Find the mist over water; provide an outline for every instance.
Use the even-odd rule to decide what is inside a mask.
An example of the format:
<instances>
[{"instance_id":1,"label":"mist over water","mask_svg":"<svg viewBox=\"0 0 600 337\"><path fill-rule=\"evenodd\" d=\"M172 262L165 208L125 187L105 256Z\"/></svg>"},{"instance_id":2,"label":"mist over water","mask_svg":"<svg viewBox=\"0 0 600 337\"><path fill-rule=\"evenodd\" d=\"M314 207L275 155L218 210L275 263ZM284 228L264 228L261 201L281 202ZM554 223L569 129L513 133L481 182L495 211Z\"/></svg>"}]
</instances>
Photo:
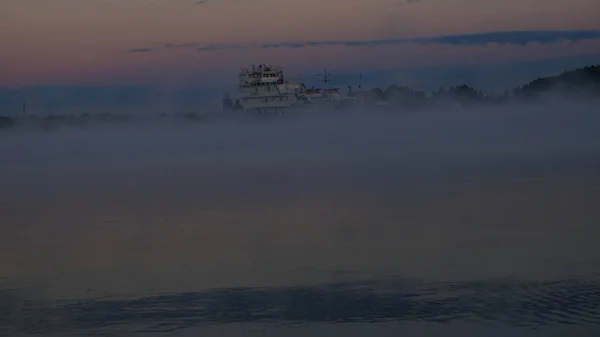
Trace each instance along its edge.
<instances>
[{"instance_id":1,"label":"mist over water","mask_svg":"<svg viewBox=\"0 0 600 337\"><path fill-rule=\"evenodd\" d=\"M469 332L483 336L595 336L600 330L600 227L600 136L600 115L593 104L558 102L550 104L455 111L445 110L414 112L359 111L287 116L261 119L239 117L216 123L126 123L112 127L61 128L52 132L24 129L0 133L0 332L10 335L24 334L77 336L92 333L127 334L146 333L156 336L309 336L349 335L465 336Z\"/></svg>"}]
</instances>

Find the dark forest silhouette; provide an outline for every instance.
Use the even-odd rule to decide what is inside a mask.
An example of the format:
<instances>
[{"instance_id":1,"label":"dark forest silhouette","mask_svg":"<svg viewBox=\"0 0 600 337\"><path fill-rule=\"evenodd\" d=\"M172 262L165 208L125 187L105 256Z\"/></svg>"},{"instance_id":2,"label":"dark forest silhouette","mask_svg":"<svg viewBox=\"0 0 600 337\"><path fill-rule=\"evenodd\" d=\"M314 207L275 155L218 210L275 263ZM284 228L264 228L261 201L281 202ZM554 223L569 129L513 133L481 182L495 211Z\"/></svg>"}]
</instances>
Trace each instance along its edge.
<instances>
[{"instance_id":1,"label":"dark forest silhouette","mask_svg":"<svg viewBox=\"0 0 600 337\"><path fill-rule=\"evenodd\" d=\"M600 97L600 66L595 65L564 72L555 76L539 78L527 84L499 94L480 91L466 84L456 86L448 88L442 88L432 93L428 93L410 88L406 86L391 85L387 89L375 88L366 94L366 100L375 100L388 102L391 107L417 108L454 103L462 106L488 104L513 103L533 101L548 95L557 95L561 97L582 98L595 98Z\"/></svg>"}]
</instances>

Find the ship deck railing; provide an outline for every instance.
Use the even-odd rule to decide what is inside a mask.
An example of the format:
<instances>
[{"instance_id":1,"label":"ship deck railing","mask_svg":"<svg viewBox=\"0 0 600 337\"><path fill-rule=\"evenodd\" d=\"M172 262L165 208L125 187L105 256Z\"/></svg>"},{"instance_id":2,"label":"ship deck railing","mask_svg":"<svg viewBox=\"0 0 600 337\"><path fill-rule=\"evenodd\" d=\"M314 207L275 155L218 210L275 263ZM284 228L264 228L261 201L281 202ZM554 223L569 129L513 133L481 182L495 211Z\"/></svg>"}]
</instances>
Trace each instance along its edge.
<instances>
[{"instance_id":1,"label":"ship deck railing","mask_svg":"<svg viewBox=\"0 0 600 337\"><path fill-rule=\"evenodd\" d=\"M251 68L240 68L240 74L244 73L245 74L255 73L270 72L281 72L282 68L279 66L268 66L270 67L265 67L261 68L257 67Z\"/></svg>"}]
</instances>

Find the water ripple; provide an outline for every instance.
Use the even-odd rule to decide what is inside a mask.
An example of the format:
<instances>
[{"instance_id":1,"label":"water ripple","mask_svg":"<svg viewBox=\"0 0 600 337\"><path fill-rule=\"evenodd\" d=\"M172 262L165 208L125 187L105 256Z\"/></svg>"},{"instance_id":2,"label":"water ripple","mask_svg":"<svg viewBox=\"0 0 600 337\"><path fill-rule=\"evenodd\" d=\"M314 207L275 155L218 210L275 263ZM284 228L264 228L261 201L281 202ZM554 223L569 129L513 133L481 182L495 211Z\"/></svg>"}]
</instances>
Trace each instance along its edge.
<instances>
[{"instance_id":1,"label":"water ripple","mask_svg":"<svg viewBox=\"0 0 600 337\"><path fill-rule=\"evenodd\" d=\"M338 283L308 287L216 289L203 292L167 294L126 300L81 299L49 303L27 299L18 291L0 291L0 332L33 334L63 332L75 332L79 334L99 333L108 329L130 330L134 332L164 332L195 326L241 322L300 323L306 322L331 323L408 321L445 323L458 321L482 323L496 322L510 325L536 328L553 325L600 325L600 281L588 280L569 280L550 282L485 281L453 283L419 283L397 280L385 282L379 281Z\"/></svg>"}]
</instances>

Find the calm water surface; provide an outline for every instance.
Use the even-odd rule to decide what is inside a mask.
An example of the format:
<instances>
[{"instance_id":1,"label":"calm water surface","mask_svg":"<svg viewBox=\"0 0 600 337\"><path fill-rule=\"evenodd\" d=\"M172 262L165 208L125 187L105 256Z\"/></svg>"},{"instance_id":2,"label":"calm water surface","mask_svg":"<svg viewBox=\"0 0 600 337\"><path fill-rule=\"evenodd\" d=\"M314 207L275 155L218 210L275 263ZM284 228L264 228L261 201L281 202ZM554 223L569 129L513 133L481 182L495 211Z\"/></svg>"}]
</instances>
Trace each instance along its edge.
<instances>
[{"instance_id":1,"label":"calm water surface","mask_svg":"<svg viewBox=\"0 0 600 337\"><path fill-rule=\"evenodd\" d=\"M171 336L600 336L600 115L585 105L567 112L541 108L504 111L452 112L348 117L247 121L241 124L97 127L84 130L26 131L0 133L0 334L9 336L26 334L77 336L89 334Z\"/></svg>"}]
</instances>

